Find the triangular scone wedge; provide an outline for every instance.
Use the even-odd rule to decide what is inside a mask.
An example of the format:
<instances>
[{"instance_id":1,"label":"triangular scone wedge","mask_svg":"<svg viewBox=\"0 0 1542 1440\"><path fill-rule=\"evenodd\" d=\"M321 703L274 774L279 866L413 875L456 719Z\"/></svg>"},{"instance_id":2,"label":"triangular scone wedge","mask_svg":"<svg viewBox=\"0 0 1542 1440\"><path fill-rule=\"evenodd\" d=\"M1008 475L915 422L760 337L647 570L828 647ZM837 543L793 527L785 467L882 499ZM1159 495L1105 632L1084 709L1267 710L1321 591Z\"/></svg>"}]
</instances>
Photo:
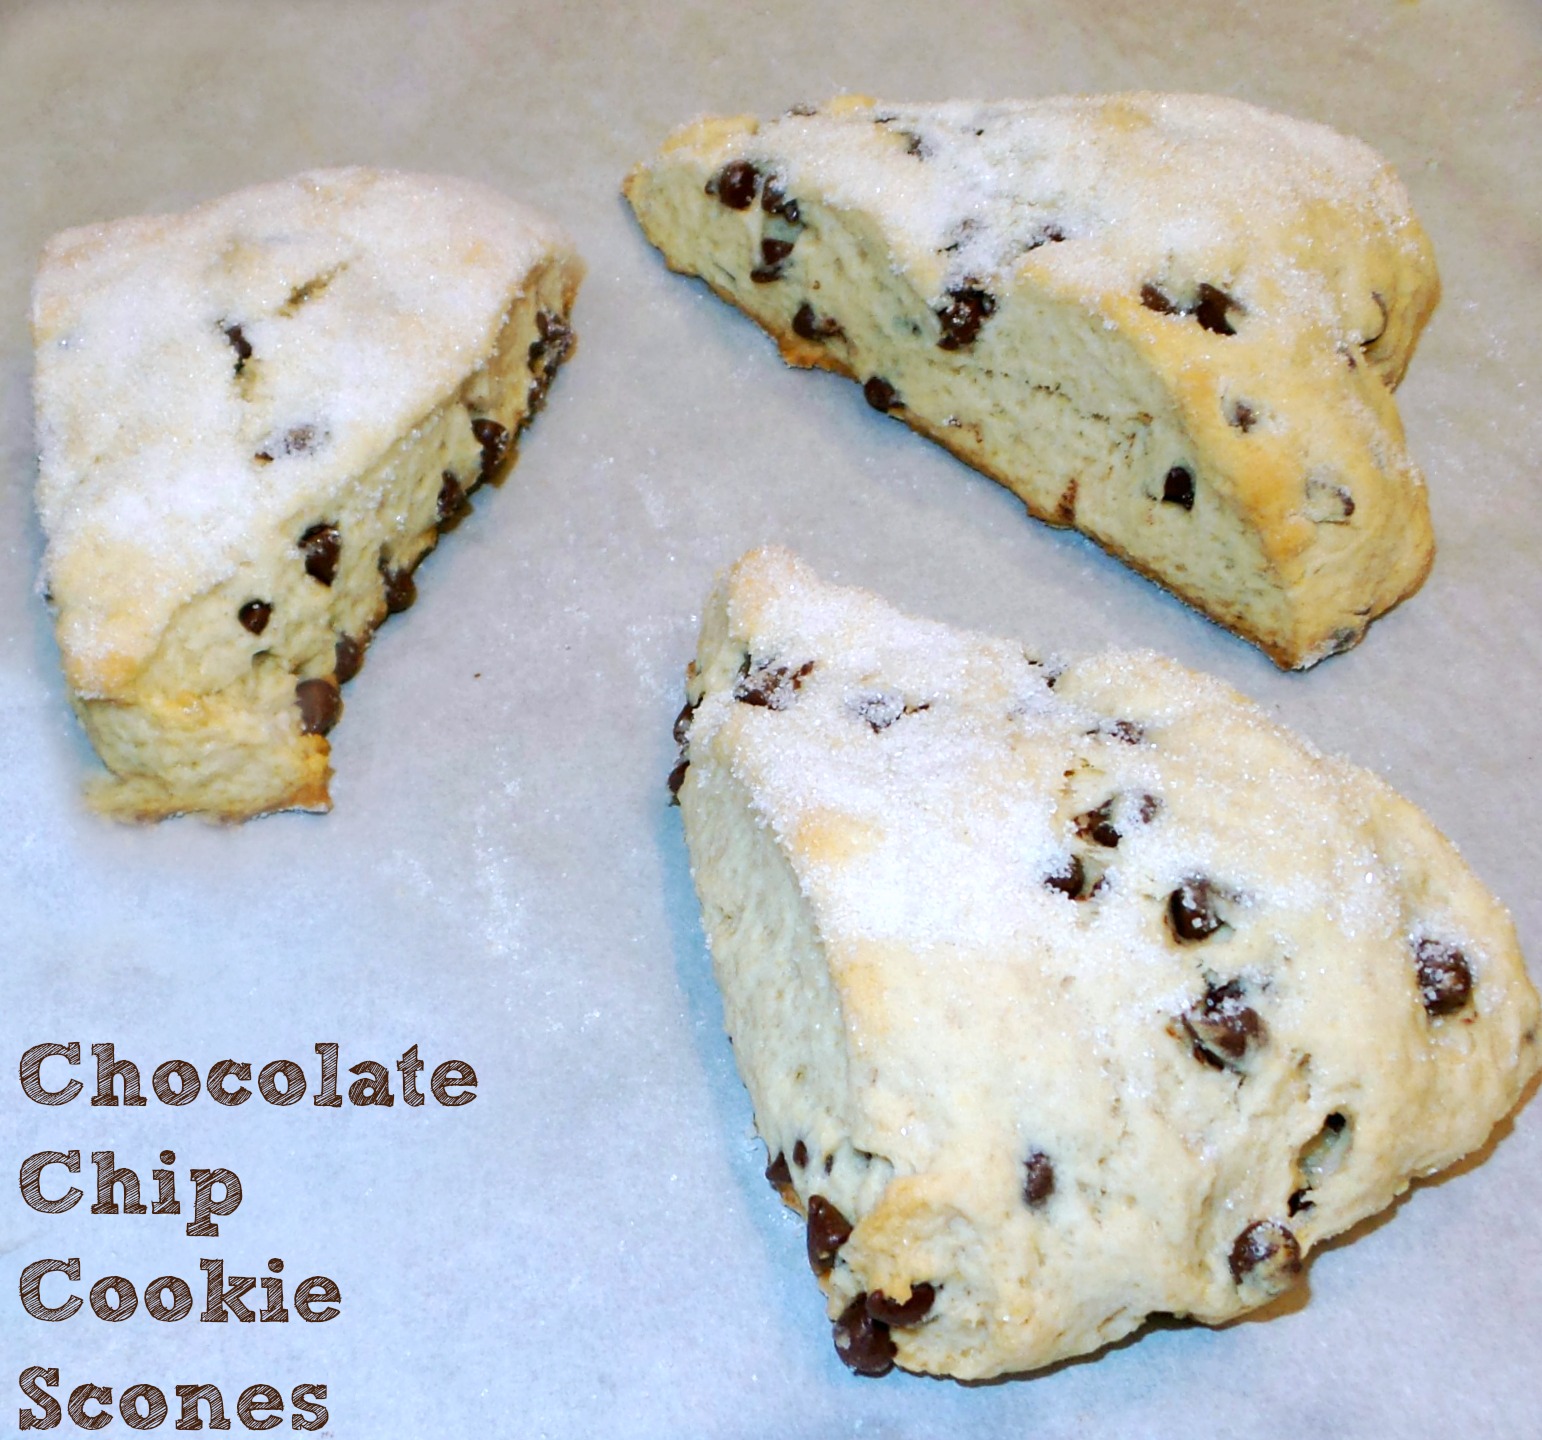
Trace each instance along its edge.
<instances>
[{"instance_id":1,"label":"triangular scone wedge","mask_svg":"<svg viewBox=\"0 0 1542 1440\"><path fill-rule=\"evenodd\" d=\"M583 267L555 225L487 188L462 180L359 169L314 172L238 192L181 215L133 218L63 232L47 246L34 287L35 393L41 465L36 497L47 544L42 581L57 613L57 634L73 703L109 773L88 792L99 809L123 818L154 818L189 810L232 820L285 808L328 809L328 732L341 710L338 686L357 670L375 626L413 600L413 570L481 481L498 473L574 340L567 322Z\"/></svg>"},{"instance_id":2,"label":"triangular scone wedge","mask_svg":"<svg viewBox=\"0 0 1542 1440\"><path fill-rule=\"evenodd\" d=\"M684 749L675 784L734 1051L783 1197L808 1217L810 1250L844 1359L868 1374L890 1366L971 1379L1033 1369L1107 1345L1158 1311L1218 1323L1270 1300L1295 1279L1308 1252L1482 1144L1538 1067L1538 1005L1508 916L1424 816L1370 773L1319 753L1223 684L1148 653L1108 653L1057 669L1011 643L904 617L868 593L825 585L786 552L766 549L742 559L710 598L677 732Z\"/></svg>"},{"instance_id":3,"label":"triangular scone wedge","mask_svg":"<svg viewBox=\"0 0 1542 1440\"><path fill-rule=\"evenodd\" d=\"M1365 146L1324 128L1223 98L1134 94L992 104L887 105L852 96L764 123L749 117L705 119L683 129L623 187L646 233L674 269L700 276L774 335L789 363L835 369L863 382L867 398L1011 488L1041 520L1074 527L1288 667L1306 667L1357 642L1369 622L1420 586L1434 551L1423 480L1409 458L1392 395L1439 293L1432 251L1392 170Z\"/></svg>"}]
</instances>

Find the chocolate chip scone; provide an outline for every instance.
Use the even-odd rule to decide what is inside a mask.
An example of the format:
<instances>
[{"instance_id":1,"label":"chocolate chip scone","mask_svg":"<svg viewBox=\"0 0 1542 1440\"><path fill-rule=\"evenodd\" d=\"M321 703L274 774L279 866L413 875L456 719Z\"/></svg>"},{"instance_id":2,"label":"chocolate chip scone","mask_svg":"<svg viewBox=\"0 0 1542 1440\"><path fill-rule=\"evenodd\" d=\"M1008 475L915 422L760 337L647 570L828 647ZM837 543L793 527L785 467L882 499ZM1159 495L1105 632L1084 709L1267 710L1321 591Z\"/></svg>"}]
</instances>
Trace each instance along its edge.
<instances>
[{"instance_id":1,"label":"chocolate chip scone","mask_svg":"<svg viewBox=\"0 0 1542 1440\"><path fill-rule=\"evenodd\" d=\"M863 383L866 397L1012 489L1039 519L1075 528L1288 667L1306 667L1359 641L1368 623L1419 587L1434 555L1426 496L1391 396L1439 293L1431 248L1392 170L1365 146L1324 128L1223 98L1129 94L994 104L889 105L851 96L763 123L748 117L704 119L680 131L624 184L643 229L674 269L697 275L772 333L789 363L839 370Z\"/></svg>"},{"instance_id":2,"label":"chocolate chip scone","mask_svg":"<svg viewBox=\"0 0 1542 1440\"><path fill-rule=\"evenodd\" d=\"M74 706L109 773L88 787L95 806L118 817L147 819L191 810L231 820L285 808L328 809L328 733L342 711L338 687L357 671L376 626L414 600L413 571L484 479L497 477L573 341L567 320L583 267L555 225L487 188L461 180L344 168L242 190L178 216L130 218L62 233L48 244L34 287L35 389L41 464L36 499L48 542L43 575Z\"/></svg>"},{"instance_id":3,"label":"chocolate chip scone","mask_svg":"<svg viewBox=\"0 0 1542 1440\"><path fill-rule=\"evenodd\" d=\"M735 1054L783 1197L807 1217L809 1259L823 1286L840 1356L863 1374L903 1368L970 1379L1028 1370L1105 1346L1157 1311L1217 1323L1265 1303L1293 1282L1311 1250L1481 1144L1538 1068L1538 1005L1508 916L1424 816L1370 773L1319 753L1226 686L1148 653L1108 653L1058 668L1015 644L901 616L870 594L824 585L787 553L769 549L742 559L710 599L680 721L683 761L673 778Z\"/></svg>"}]
</instances>

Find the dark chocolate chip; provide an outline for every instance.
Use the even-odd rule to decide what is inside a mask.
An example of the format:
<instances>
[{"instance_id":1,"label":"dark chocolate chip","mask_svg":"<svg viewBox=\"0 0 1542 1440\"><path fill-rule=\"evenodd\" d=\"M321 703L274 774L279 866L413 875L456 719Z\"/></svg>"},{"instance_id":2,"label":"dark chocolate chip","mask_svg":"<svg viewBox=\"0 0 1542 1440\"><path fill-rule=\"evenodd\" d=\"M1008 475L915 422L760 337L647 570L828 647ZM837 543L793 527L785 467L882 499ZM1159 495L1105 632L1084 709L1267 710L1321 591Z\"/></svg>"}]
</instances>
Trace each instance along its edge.
<instances>
[{"instance_id":1,"label":"dark chocolate chip","mask_svg":"<svg viewBox=\"0 0 1542 1440\"><path fill-rule=\"evenodd\" d=\"M1141 303L1147 308L1159 314L1172 314L1177 312L1177 307L1169 297L1153 284L1148 282L1142 286L1140 294Z\"/></svg>"},{"instance_id":2,"label":"dark chocolate chip","mask_svg":"<svg viewBox=\"0 0 1542 1440\"><path fill-rule=\"evenodd\" d=\"M698 704L688 698L675 719L673 727L673 737L677 745L683 747L687 744L691 722Z\"/></svg>"},{"instance_id":3,"label":"dark chocolate chip","mask_svg":"<svg viewBox=\"0 0 1542 1440\"><path fill-rule=\"evenodd\" d=\"M996 309L996 299L987 292L975 287L964 287L949 292L948 303L937 311L942 328L942 335L938 342L939 348L951 351L967 347L973 343L985 321Z\"/></svg>"},{"instance_id":4,"label":"dark chocolate chip","mask_svg":"<svg viewBox=\"0 0 1542 1440\"><path fill-rule=\"evenodd\" d=\"M770 1184L779 1190L792 1185L792 1179L785 1155L779 1151L776 1156L770 1160L765 1170L765 1177Z\"/></svg>"},{"instance_id":5,"label":"dark chocolate chip","mask_svg":"<svg viewBox=\"0 0 1542 1440\"><path fill-rule=\"evenodd\" d=\"M240 324L223 327L223 333L234 350L237 356L233 372L238 375L242 372L245 363L253 354L252 346L245 338Z\"/></svg>"},{"instance_id":6,"label":"dark chocolate chip","mask_svg":"<svg viewBox=\"0 0 1542 1440\"><path fill-rule=\"evenodd\" d=\"M811 660L796 669L788 664L767 663L748 673L736 684L733 694L736 701L754 706L780 711L789 707L793 702L802 682L815 669L815 662Z\"/></svg>"},{"instance_id":7,"label":"dark chocolate chip","mask_svg":"<svg viewBox=\"0 0 1542 1440\"><path fill-rule=\"evenodd\" d=\"M874 376L867 380L864 386L864 395L869 405L878 411L888 412L901 403L893 386L882 377Z\"/></svg>"},{"instance_id":8,"label":"dark chocolate chip","mask_svg":"<svg viewBox=\"0 0 1542 1440\"><path fill-rule=\"evenodd\" d=\"M806 1244L810 1266L818 1276L828 1274L833 1268L837 1254L852 1234L852 1226L839 1209L821 1195L813 1195L808 1199Z\"/></svg>"},{"instance_id":9,"label":"dark chocolate chip","mask_svg":"<svg viewBox=\"0 0 1542 1440\"><path fill-rule=\"evenodd\" d=\"M339 685L347 683L356 676L363 665L366 643L344 633L337 639L334 649L334 678Z\"/></svg>"},{"instance_id":10,"label":"dark chocolate chip","mask_svg":"<svg viewBox=\"0 0 1542 1440\"><path fill-rule=\"evenodd\" d=\"M1186 510L1192 510L1195 498L1195 489L1192 473L1183 466L1175 466L1169 469L1164 479L1162 500L1166 503L1175 504Z\"/></svg>"},{"instance_id":11,"label":"dark chocolate chip","mask_svg":"<svg viewBox=\"0 0 1542 1440\"><path fill-rule=\"evenodd\" d=\"M881 732L904 716L908 709L900 694L872 692L854 696L849 703L852 712L866 722L875 733Z\"/></svg>"},{"instance_id":12,"label":"dark chocolate chip","mask_svg":"<svg viewBox=\"0 0 1542 1440\"><path fill-rule=\"evenodd\" d=\"M1077 838L1108 848L1116 848L1122 835L1112 822L1115 799L1111 797L1100 806L1074 818L1073 824Z\"/></svg>"},{"instance_id":13,"label":"dark chocolate chip","mask_svg":"<svg viewBox=\"0 0 1542 1440\"><path fill-rule=\"evenodd\" d=\"M1196 301L1192 313L1202 328L1220 335L1229 336L1236 333L1228 317L1231 311L1241 311L1241 306L1226 292L1208 283L1202 283L1198 287Z\"/></svg>"},{"instance_id":14,"label":"dark chocolate chip","mask_svg":"<svg viewBox=\"0 0 1542 1440\"><path fill-rule=\"evenodd\" d=\"M572 331L558 312L543 309L537 312L536 323L539 338L531 343L527 352L528 368L548 380L573 348Z\"/></svg>"},{"instance_id":15,"label":"dark chocolate chip","mask_svg":"<svg viewBox=\"0 0 1542 1440\"><path fill-rule=\"evenodd\" d=\"M1072 854L1059 864L1057 868L1044 876L1042 882L1046 887L1064 894L1072 899L1081 899L1085 880L1085 871L1080 857Z\"/></svg>"},{"instance_id":16,"label":"dark chocolate chip","mask_svg":"<svg viewBox=\"0 0 1542 1440\"><path fill-rule=\"evenodd\" d=\"M1283 1284L1301 1271L1301 1256L1299 1244L1290 1229L1277 1220L1253 1221L1238 1235L1230 1253L1229 1266L1234 1281L1239 1284L1256 1273L1261 1272L1260 1278L1271 1281L1271 1288L1283 1288Z\"/></svg>"},{"instance_id":17,"label":"dark chocolate chip","mask_svg":"<svg viewBox=\"0 0 1542 1440\"><path fill-rule=\"evenodd\" d=\"M1135 745L1141 744L1144 739L1144 728L1136 722L1122 719L1100 724L1097 733L1124 744Z\"/></svg>"},{"instance_id":18,"label":"dark chocolate chip","mask_svg":"<svg viewBox=\"0 0 1542 1440\"><path fill-rule=\"evenodd\" d=\"M806 340L821 342L843 335L844 331L838 322L832 318L818 316L810 304L805 301L795 313L792 324L793 332Z\"/></svg>"},{"instance_id":19,"label":"dark chocolate chip","mask_svg":"<svg viewBox=\"0 0 1542 1440\"><path fill-rule=\"evenodd\" d=\"M381 571L384 587L384 597L387 614L394 615L409 609L418 597L414 576L410 569L396 569L387 567L382 556Z\"/></svg>"},{"instance_id":20,"label":"dark chocolate chip","mask_svg":"<svg viewBox=\"0 0 1542 1440\"><path fill-rule=\"evenodd\" d=\"M753 164L743 160L728 162L708 184L708 193L715 193L722 204L736 210L747 210L754 201L760 178L759 172Z\"/></svg>"},{"instance_id":21,"label":"dark chocolate chip","mask_svg":"<svg viewBox=\"0 0 1542 1440\"><path fill-rule=\"evenodd\" d=\"M1030 1208L1041 1208L1054 1192L1056 1183L1054 1167L1050 1158L1043 1150L1033 1149L1025 1160L1023 1194L1025 1201Z\"/></svg>"},{"instance_id":22,"label":"dark chocolate chip","mask_svg":"<svg viewBox=\"0 0 1542 1440\"><path fill-rule=\"evenodd\" d=\"M442 473L442 483L437 502L436 522L441 531L452 530L471 509L465 490L453 473L447 470Z\"/></svg>"},{"instance_id":23,"label":"dark chocolate chip","mask_svg":"<svg viewBox=\"0 0 1542 1440\"><path fill-rule=\"evenodd\" d=\"M1240 980L1234 978L1222 985L1210 985L1201 1001L1187 1010L1182 1018L1186 1030L1193 1043L1196 1058L1219 1067L1236 1068L1250 1050L1267 1043L1267 1029L1260 1015L1244 1001L1244 990Z\"/></svg>"},{"instance_id":24,"label":"dark chocolate chip","mask_svg":"<svg viewBox=\"0 0 1542 1440\"><path fill-rule=\"evenodd\" d=\"M1223 922L1214 907L1215 894L1209 881L1201 877L1191 877L1183 881L1169 896L1167 907L1169 923L1175 938L1183 942L1195 942L1205 940L1221 928Z\"/></svg>"},{"instance_id":25,"label":"dark chocolate chip","mask_svg":"<svg viewBox=\"0 0 1542 1440\"><path fill-rule=\"evenodd\" d=\"M763 187L761 200L762 208L766 213L779 216L791 225L798 225L802 222L797 200L787 198L780 184L774 179L768 179Z\"/></svg>"},{"instance_id":26,"label":"dark chocolate chip","mask_svg":"<svg viewBox=\"0 0 1542 1440\"><path fill-rule=\"evenodd\" d=\"M254 635L261 635L269 622L272 612L272 605L265 601L254 599L243 604L238 611L238 619L241 625Z\"/></svg>"},{"instance_id":27,"label":"dark chocolate chip","mask_svg":"<svg viewBox=\"0 0 1542 1440\"><path fill-rule=\"evenodd\" d=\"M778 265L793 253L795 241L767 236L761 240L761 251L764 262L769 266Z\"/></svg>"},{"instance_id":28,"label":"dark chocolate chip","mask_svg":"<svg viewBox=\"0 0 1542 1440\"><path fill-rule=\"evenodd\" d=\"M793 1163L801 1169L806 1167L808 1163L808 1151L805 1142L800 1138L795 1144L793 1155Z\"/></svg>"},{"instance_id":29,"label":"dark chocolate chip","mask_svg":"<svg viewBox=\"0 0 1542 1440\"><path fill-rule=\"evenodd\" d=\"M1421 999L1428 1014L1433 1017L1450 1014L1464 1007L1471 997L1473 978L1469 963L1461 950L1447 943L1431 939L1422 939L1416 946L1417 977Z\"/></svg>"},{"instance_id":30,"label":"dark chocolate chip","mask_svg":"<svg viewBox=\"0 0 1542 1440\"><path fill-rule=\"evenodd\" d=\"M859 1294L843 1311L832 1327L835 1347L842 1361L857 1374L873 1377L880 1377L892 1371L897 1348L889 1334L889 1326L871 1315L867 1308L867 1296Z\"/></svg>"},{"instance_id":31,"label":"dark chocolate chip","mask_svg":"<svg viewBox=\"0 0 1542 1440\"><path fill-rule=\"evenodd\" d=\"M342 713L342 701L337 687L330 679L313 678L300 681L296 687L296 698L301 714L301 731L306 734L326 735L336 724Z\"/></svg>"},{"instance_id":32,"label":"dark chocolate chip","mask_svg":"<svg viewBox=\"0 0 1542 1440\"><path fill-rule=\"evenodd\" d=\"M866 1308L869 1316L887 1326L901 1328L916 1325L930 1312L935 1300L936 1291L934 1286L926 1282L912 1283L910 1296L904 1301L893 1300L880 1289L867 1293Z\"/></svg>"},{"instance_id":33,"label":"dark chocolate chip","mask_svg":"<svg viewBox=\"0 0 1542 1440\"><path fill-rule=\"evenodd\" d=\"M1245 434L1250 432L1257 422L1257 413L1248 402L1239 400L1232 406L1228 422Z\"/></svg>"},{"instance_id":34,"label":"dark chocolate chip","mask_svg":"<svg viewBox=\"0 0 1542 1440\"><path fill-rule=\"evenodd\" d=\"M506 455L510 442L509 432L504 426L489 418L477 418L470 423L474 435L482 450L479 478L479 483L490 479Z\"/></svg>"},{"instance_id":35,"label":"dark chocolate chip","mask_svg":"<svg viewBox=\"0 0 1542 1440\"><path fill-rule=\"evenodd\" d=\"M305 558L305 571L322 585L330 587L335 580L340 558L340 536L337 526L324 522L311 526L300 538L298 546Z\"/></svg>"},{"instance_id":36,"label":"dark chocolate chip","mask_svg":"<svg viewBox=\"0 0 1542 1440\"><path fill-rule=\"evenodd\" d=\"M668 776L667 784L671 797L671 804L678 804L678 796L689 767L689 761L682 756L677 762Z\"/></svg>"},{"instance_id":37,"label":"dark chocolate chip","mask_svg":"<svg viewBox=\"0 0 1542 1440\"><path fill-rule=\"evenodd\" d=\"M1307 1198L1309 1191L1306 1187L1292 1192L1288 1200L1288 1213L1292 1218L1301 1212L1315 1208L1315 1202Z\"/></svg>"}]
</instances>

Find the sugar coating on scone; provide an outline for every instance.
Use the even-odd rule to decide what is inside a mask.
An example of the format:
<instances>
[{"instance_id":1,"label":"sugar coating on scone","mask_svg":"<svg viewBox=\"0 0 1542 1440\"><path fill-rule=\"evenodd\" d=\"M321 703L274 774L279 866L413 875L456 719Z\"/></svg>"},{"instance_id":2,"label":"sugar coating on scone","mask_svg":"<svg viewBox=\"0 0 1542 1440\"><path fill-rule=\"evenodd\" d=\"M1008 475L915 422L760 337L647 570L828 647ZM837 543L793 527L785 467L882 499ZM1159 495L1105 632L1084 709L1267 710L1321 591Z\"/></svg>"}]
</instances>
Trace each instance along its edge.
<instances>
[{"instance_id":1,"label":"sugar coating on scone","mask_svg":"<svg viewBox=\"0 0 1542 1440\"><path fill-rule=\"evenodd\" d=\"M1228 687L1149 653L1109 653L1061 665L1018 644L905 617L867 593L826 585L785 551L761 550L742 559L710 597L681 719L682 765L673 776L734 1052L783 1197L808 1217L809 1246L843 1358L861 1372L907 1369L971 1379L1033 1369L1116 1341L1156 1311L1218 1323L1267 1302L1294 1281L1311 1250L1482 1144L1538 1067L1538 1006L1509 917L1422 813L1370 773L1317 751Z\"/></svg>"},{"instance_id":2,"label":"sugar coating on scone","mask_svg":"<svg viewBox=\"0 0 1542 1440\"><path fill-rule=\"evenodd\" d=\"M1391 397L1440 290L1430 247L1392 170L1364 145L1325 128L1220 97L1128 94L989 104L890 105L852 96L761 123L750 117L709 118L682 129L624 187L644 229L674 269L697 275L768 329L790 363L835 369L863 383L866 397L1013 489L1039 519L1074 527L1291 668L1309 665L1358 641L1369 622L1419 586L1434 554L1426 496Z\"/></svg>"},{"instance_id":3,"label":"sugar coating on scone","mask_svg":"<svg viewBox=\"0 0 1542 1440\"><path fill-rule=\"evenodd\" d=\"M48 544L43 569L72 700L111 775L91 787L92 800L108 813L145 818L192 810L234 819L281 808L327 808L328 732L341 710L337 687L357 670L375 626L413 600L413 567L465 510L467 493L500 469L573 342L567 319L583 269L558 227L486 187L462 180L356 168L315 172L237 192L178 215L130 218L68 231L49 242L34 285L35 393L40 460L36 502Z\"/></svg>"}]
</instances>

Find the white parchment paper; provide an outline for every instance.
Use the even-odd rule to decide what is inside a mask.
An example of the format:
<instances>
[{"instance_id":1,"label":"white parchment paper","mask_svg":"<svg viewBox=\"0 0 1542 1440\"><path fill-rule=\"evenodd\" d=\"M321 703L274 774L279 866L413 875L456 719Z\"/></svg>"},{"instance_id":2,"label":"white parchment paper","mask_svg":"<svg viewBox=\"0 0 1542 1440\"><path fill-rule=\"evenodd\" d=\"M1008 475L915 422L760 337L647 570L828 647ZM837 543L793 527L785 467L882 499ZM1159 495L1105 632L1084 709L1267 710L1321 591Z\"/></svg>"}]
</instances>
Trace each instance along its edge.
<instances>
[{"instance_id":1,"label":"white parchment paper","mask_svg":"<svg viewBox=\"0 0 1542 1440\"><path fill-rule=\"evenodd\" d=\"M1542 1118L1524 1109L1485 1158L1313 1259L1308 1286L1282 1309L1221 1331L1172 1325L1037 1378L974 1388L898 1375L861 1381L836 1360L797 1224L771 1195L720 1019L676 816L664 803L683 668L713 572L761 541L790 543L829 577L863 584L918 612L1071 652L1139 643L1221 675L1319 743L1373 767L1424 807L1515 912L1525 948L1542 955L1542 652L1538 459L1542 451L1542 12L1532 0L1377 0L791 3L201 2L0 4L0 597L0 1158L10 1175L33 1150L82 1150L87 1202L51 1217L0 1194L0 1414L17 1414L24 1366L58 1366L62 1385L220 1384L229 1407L245 1385L325 1382L335 1436L920 1436L1535 1437L1542 1338ZM661 265L618 197L620 177L676 124L702 111L769 113L848 89L908 100L1126 88L1220 90L1359 134L1396 163L1436 244L1447 293L1400 395L1412 447L1428 475L1440 551L1431 581L1351 654L1291 677L1074 537L1031 522L1007 493L868 406L846 381L787 370L755 327ZM185 820L133 830L93 819L77 798L91 756L69 713L36 574L26 301L37 249L55 229L120 214L168 209L310 166L353 162L470 174L548 210L573 233L591 268L575 317L581 341L511 476L419 571L419 604L381 632L334 735L335 812L220 829ZM476 1066L479 1099L462 1109L245 1107L41 1108L22 1099L15 1064L29 1044L74 1041L111 1041L147 1075L160 1060L297 1059L314 1081L316 1042L339 1042L343 1065L419 1052ZM231 1273L333 1276L344 1292L343 1315L327 1325L29 1319L13 1285L30 1260L75 1256L89 1281L180 1274L202 1300L199 1258L222 1257ZM109 1149L147 1185L158 1154L239 1172L245 1199L214 1239L188 1239L183 1217L91 1216L91 1150Z\"/></svg>"}]
</instances>

